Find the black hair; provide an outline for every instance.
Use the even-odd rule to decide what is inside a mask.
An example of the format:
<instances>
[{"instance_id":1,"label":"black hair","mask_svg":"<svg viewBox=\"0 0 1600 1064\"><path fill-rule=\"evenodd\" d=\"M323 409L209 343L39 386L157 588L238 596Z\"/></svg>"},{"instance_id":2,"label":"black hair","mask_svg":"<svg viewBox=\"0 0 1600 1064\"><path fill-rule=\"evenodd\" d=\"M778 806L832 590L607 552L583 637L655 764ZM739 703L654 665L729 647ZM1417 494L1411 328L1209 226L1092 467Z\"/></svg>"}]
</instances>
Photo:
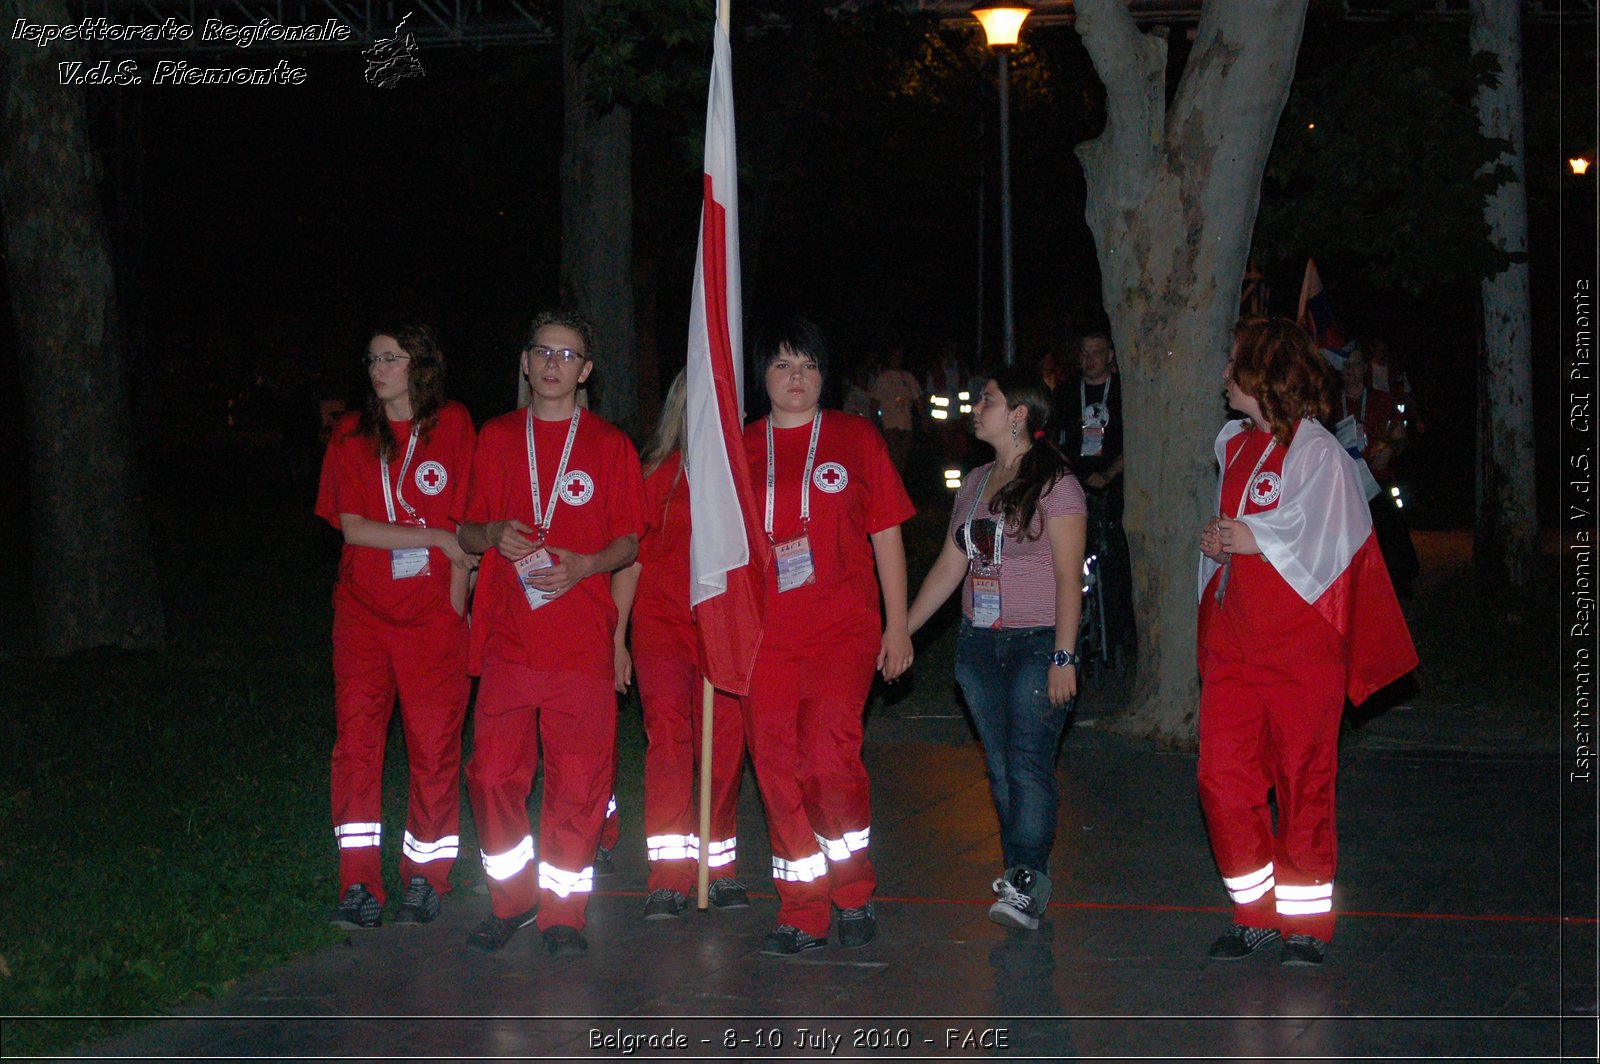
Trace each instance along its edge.
<instances>
[{"instance_id":1,"label":"black hair","mask_svg":"<svg viewBox=\"0 0 1600 1064\"><path fill-rule=\"evenodd\" d=\"M1018 433L1026 431L1033 442L1019 464L1016 477L997 491L989 506L991 514L1003 515L1005 527L1019 541L1035 540L1044 530L1044 521L1037 520L1039 499L1050 491L1063 475L1071 475L1067 458L1051 440L1046 428L1052 413L1050 394L1036 372L1022 367L1004 367L990 378L1003 397L1008 411L1024 405L1029 412Z\"/></svg>"}]
</instances>

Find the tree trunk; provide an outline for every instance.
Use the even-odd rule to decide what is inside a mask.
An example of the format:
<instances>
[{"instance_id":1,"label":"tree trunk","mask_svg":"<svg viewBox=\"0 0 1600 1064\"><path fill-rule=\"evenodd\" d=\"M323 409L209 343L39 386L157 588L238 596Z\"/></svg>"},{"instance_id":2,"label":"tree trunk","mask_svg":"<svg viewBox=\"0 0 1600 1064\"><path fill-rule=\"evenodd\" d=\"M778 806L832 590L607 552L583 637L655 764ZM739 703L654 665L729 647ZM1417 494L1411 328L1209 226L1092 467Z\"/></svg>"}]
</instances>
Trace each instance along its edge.
<instances>
[{"instance_id":1,"label":"tree trunk","mask_svg":"<svg viewBox=\"0 0 1600 1064\"><path fill-rule=\"evenodd\" d=\"M1188 63L1169 110L1165 90L1167 47L1164 30L1141 34L1122 0L1078 0L1077 28L1107 90L1107 124L1102 136L1077 148L1087 178L1087 220L1096 240L1102 287L1125 387L1124 410L1135 412L1125 425L1126 523L1132 557L1140 650L1133 701L1116 723L1118 729L1176 745L1193 745L1198 695L1196 640L1198 532L1214 508L1215 471L1211 445L1223 420L1222 381L1258 204L1261 177L1294 70L1308 0L1206 4Z\"/></svg>"},{"instance_id":2,"label":"tree trunk","mask_svg":"<svg viewBox=\"0 0 1600 1064\"><path fill-rule=\"evenodd\" d=\"M0 132L0 210L4 214L6 269L19 342L32 501L33 575L38 650L53 657L96 646L150 649L163 645L165 630L146 520L130 454L130 423L105 224L92 180L85 89L58 85L56 63L74 57L65 43L43 49L7 39L4 45L5 119ZM6 25L23 16L45 22L71 22L66 4L0 4Z\"/></svg>"},{"instance_id":3,"label":"tree trunk","mask_svg":"<svg viewBox=\"0 0 1600 1064\"><path fill-rule=\"evenodd\" d=\"M637 431L638 379L635 340L632 252L631 109L619 104L601 106L592 98L585 68L584 14L602 0L564 0L563 56L565 105L561 162L562 246L560 285L562 302L586 315L594 326L596 364L591 384L596 412L629 432Z\"/></svg>"},{"instance_id":4,"label":"tree trunk","mask_svg":"<svg viewBox=\"0 0 1600 1064\"><path fill-rule=\"evenodd\" d=\"M1531 319L1527 239L1528 227L1524 161L1520 4L1517 0L1471 0L1470 44L1474 53L1490 53L1498 63L1500 75L1494 84L1479 87L1476 102L1482 135L1507 142L1508 148L1495 165L1509 168L1512 176L1486 197L1485 214L1495 244L1514 258L1506 270L1481 282L1486 360L1487 438L1483 440L1474 555L1480 570L1496 575L1518 590L1531 587L1537 542L1532 400Z\"/></svg>"}]
</instances>

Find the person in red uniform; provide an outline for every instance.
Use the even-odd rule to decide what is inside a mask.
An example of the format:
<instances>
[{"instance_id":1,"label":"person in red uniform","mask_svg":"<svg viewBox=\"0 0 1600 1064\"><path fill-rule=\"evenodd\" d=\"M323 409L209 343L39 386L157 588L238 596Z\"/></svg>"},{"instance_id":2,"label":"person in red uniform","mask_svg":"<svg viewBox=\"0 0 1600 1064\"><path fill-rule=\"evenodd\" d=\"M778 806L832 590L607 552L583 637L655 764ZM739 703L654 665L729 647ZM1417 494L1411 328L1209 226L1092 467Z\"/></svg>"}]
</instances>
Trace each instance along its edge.
<instances>
[{"instance_id":1,"label":"person in red uniform","mask_svg":"<svg viewBox=\"0 0 1600 1064\"><path fill-rule=\"evenodd\" d=\"M474 713L475 745L466 774L492 903L492 913L468 935L470 943L490 952L504 946L519 928L538 920L546 948L555 957L587 950L582 930L612 781L616 717L612 653L615 612L607 574L632 563L643 524L643 489L636 449L622 432L579 406L576 391L593 370L591 328L585 319L569 312L549 312L533 319L520 366L530 386L531 405L485 423L474 456L460 534L463 547L485 557L475 596L470 669L481 677ZM530 831L526 804L542 746L545 772L538 845Z\"/></svg>"},{"instance_id":2,"label":"person in red uniform","mask_svg":"<svg viewBox=\"0 0 1600 1064\"><path fill-rule=\"evenodd\" d=\"M908 669L913 655L907 624L905 555L899 525L915 513L879 431L865 419L818 408L828 354L824 337L815 324L796 318L768 343L760 357L771 414L746 426L745 444L754 484L765 486L764 527L773 545L774 561L767 578L765 618L745 709L746 736L767 816L780 909L777 928L766 936L762 953L788 956L826 945L831 906L840 910L839 940L846 947L866 945L877 931L872 899L877 879L869 856L870 818L868 777L861 759L864 704L876 667L891 681ZM879 583L886 615L880 630Z\"/></svg>"},{"instance_id":3,"label":"person in red uniform","mask_svg":"<svg viewBox=\"0 0 1600 1064\"><path fill-rule=\"evenodd\" d=\"M436 918L458 848L460 738L468 696L466 600L469 573L476 563L458 544L452 515L463 498L475 437L466 408L445 399L443 354L426 325L407 325L374 333L364 358L373 392L359 410L344 414L332 432L322 468L315 512L341 531L344 541L334 595L333 654L337 730L331 783L334 831L340 850L340 901L331 921L353 930L380 927L386 897L380 868L382 767L388 728L398 692L409 764L410 792L400 871L405 887L396 922L425 923Z\"/></svg>"},{"instance_id":4,"label":"person in red uniform","mask_svg":"<svg viewBox=\"0 0 1600 1064\"><path fill-rule=\"evenodd\" d=\"M1220 474L1217 511L1201 533L1199 636L1199 793L1217 865L1234 906L1233 923L1209 948L1213 959L1238 960L1283 937L1282 964L1320 965L1334 930L1335 786L1339 725L1346 697L1357 703L1416 666L1417 657L1380 555L1354 461L1317 419L1328 419L1333 407L1317 350L1308 335L1285 319L1252 319L1239 326L1225 379L1228 404L1246 417L1225 426L1215 443ZM1276 796L1277 822L1273 826L1268 790Z\"/></svg>"},{"instance_id":5,"label":"person in red uniform","mask_svg":"<svg viewBox=\"0 0 1600 1064\"><path fill-rule=\"evenodd\" d=\"M616 686L620 693L637 676L647 739L644 809L650 887L642 914L646 920L670 919L686 912L701 856L695 782L702 732L703 678L699 670L697 640L689 604L690 488L681 454L685 445L686 371L680 371L668 391L660 420L644 460L648 521L636 563L612 577L612 592L619 610L615 649ZM736 816L744 753L742 712L738 699L718 691L714 697L711 784L711 839L704 844L709 873L708 902L718 908L748 908L748 891L737 878ZM625 640L631 618L632 652Z\"/></svg>"}]
</instances>

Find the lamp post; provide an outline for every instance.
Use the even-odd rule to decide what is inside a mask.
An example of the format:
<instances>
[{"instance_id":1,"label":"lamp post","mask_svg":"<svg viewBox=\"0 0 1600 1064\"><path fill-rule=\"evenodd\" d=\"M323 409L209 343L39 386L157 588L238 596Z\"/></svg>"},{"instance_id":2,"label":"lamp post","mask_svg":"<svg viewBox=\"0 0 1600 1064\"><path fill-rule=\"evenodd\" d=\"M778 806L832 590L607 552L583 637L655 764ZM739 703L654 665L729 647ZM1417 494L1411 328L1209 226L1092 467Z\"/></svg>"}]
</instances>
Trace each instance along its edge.
<instances>
[{"instance_id":1,"label":"lamp post","mask_svg":"<svg viewBox=\"0 0 1600 1064\"><path fill-rule=\"evenodd\" d=\"M1013 307L1012 235L1009 136L1009 52L1017 43L1023 23L1031 12L1031 4L1026 2L984 4L974 7L971 12L983 27L988 47L997 54L999 61L1000 152L1001 166L1001 228L1003 293L1004 363L1008 368L1015 362L1015 337Z\"/></svg>"}]
</instances>

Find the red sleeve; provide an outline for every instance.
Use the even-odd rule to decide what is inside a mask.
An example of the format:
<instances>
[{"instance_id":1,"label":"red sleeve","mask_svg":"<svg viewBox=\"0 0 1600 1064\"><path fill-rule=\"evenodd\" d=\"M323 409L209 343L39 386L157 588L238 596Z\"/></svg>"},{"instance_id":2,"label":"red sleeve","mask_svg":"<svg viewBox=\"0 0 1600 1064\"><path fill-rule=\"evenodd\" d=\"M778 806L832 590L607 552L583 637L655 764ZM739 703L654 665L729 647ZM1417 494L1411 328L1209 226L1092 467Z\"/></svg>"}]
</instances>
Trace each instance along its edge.
<instances>
[{"instance_id":1,"label":"red sleeve","mask_svg":"<svg viewBox=\"0 0 1600 1064\"><path fill-rule=\"evenodd\" d=\"M476 432L464 406L452 402L446 409L453 414L450 430L455 437L453 444L453 453L462 459L459 468L467 470L469 475L456 477L450 488L448 511L453 522L459 527L460 519L456 515L465 511L471 474L470 467L475 455Z\"/></svg>"},{"instance_id":2,"label":"red sleeve","mask_svg":"<svg viewBox=\"0 0 1600 1064\"><path fill-rule=\"evenodd\" d=\"M468 483L458 505L461 509L453 516L458 524L465 521L481 524L504 517L498 511L498 479L493 445L496 437L495 422L484 426L484 432L477 436L473 449Z\"/></svg>"},{"instance_id":3,"label":"red sleeve","mask_svg":"<svg viewBox=\"0 0 1600 1064\"><path fill-rule=\"evenodd\" d=\"M862 428L867 476L867 533L871 535L898 525L915 515L916 510L890 457L887 446L878 430L864 419L855 418Z\"/></svg>"},{"instance_id":4,"label":"red sleeve","mask_svg":"<svg viewBox=\"0 0 1600 1064\"><path fill-rule=\"evenodd\" d=\"M336 529L342 530L340 513L351 513L362 517L362 500L351 458L352 454L359 452L358 440L354 439L359 415L349 412L335 423L323 461L314 513L327 521Z\"/></svg>"},{"instance_id":5,"label":"red sleeve","mask_svg":"<svg viewBox=\"0 0 1600 1064\"><path fill-rule=\"evenodd\" d=\"M613 457L613 469L617 491L613 497L614 503L608 515L610 541L631 534L642 538L646 525L646 508L645 491L640 462L634 444L619 430L616 435L617 444Z\"/></svg>"}]
</instances>

